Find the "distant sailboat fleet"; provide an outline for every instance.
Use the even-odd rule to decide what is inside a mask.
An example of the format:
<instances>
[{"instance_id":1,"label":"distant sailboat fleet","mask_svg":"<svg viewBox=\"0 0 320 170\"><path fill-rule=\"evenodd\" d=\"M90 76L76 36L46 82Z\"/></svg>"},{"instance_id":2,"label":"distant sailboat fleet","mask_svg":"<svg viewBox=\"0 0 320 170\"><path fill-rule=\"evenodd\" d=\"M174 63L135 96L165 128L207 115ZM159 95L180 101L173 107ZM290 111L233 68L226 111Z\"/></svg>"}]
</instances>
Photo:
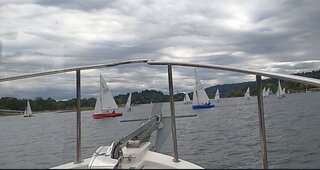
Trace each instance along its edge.
<instances>
[{"instance_id":1,"label":"distant sailboat fleet","mask_svg":"<svg viewBox=\"0 0 320 170\"><path fill-rule=\"evenodd\" d=\"M100 88L94 110L92 114L94 119L99 119L101 118L123 116L121 112L117 111L118 107L105 80L100 73ZM193 99L191 100L187 92L183 92L184 96L183 103L186 104L193 104L191 109L198 109L211 108L216 106L211 103L207 94L205 91L203 84L198 77L195 69L195 82L193 94ZM280 80L278 80L278 88L276 94L277 98L284 98L286 93L286 87L282 88ZM24 112L24 117L32 117L32 111L30 105L29 100L27 100L27 105ZM125 106L126 110L131 112L132 93L129 93ZM268 88L264 87L262 91L263 97L267 97L274 93ZM220 102L220 92L217 87L214 97L213 101ZM250 99L250 87L248 87L243 97L248 100ZM287 90L287 93L290 94L290 90ZM307 89L306 92L310 92Z\"/></svg>"},{"instance_id":2,"label":"distant sailboat fleet","mask_svg":"<svg viewBox=\"0 0 320 170\"><path fill-rule=\"evenodd\" d=\"M105 80L100 73L100 88L94 110L92 115L94 119L98 119L102 118L122 116L122 113L117 111L118 107ZM193 100L191 100L187 92L183 92L184 96L183 103L186 104L193 104L191 109L202 109L216 107L210 101L208 96L205 91L203 84L198 77L195 69L195 84L193 94ZM276 94L277 98L285 98L286 88L282 88L280 80L278 80L278 88ZM28 99L26 108L24 112L24 117L32 117L32 112L29 101ZM129 93L125 106L126 110L131 112L132 93ZM268 88L264 87L262 91L263 97L268 97L273 92ZM220 100L220 93L219 89L217 89L214 97L214 101L219 102ZM248 87L243 97L249 100L250 98L250 87ZM286 91L290 94L289 90Z\"/></svg>"}]
</instances>

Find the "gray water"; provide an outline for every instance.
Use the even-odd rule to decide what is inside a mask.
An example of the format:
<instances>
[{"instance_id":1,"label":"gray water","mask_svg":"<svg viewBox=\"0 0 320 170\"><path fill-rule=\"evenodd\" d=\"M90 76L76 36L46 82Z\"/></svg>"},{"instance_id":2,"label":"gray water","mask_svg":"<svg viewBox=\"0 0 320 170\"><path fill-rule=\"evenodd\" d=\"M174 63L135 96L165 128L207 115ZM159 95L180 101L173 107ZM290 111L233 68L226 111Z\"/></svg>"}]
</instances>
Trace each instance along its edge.
<instances>
[{"instance_id":1,"label":"gray water","mask_svg":"<svg viewBox=\"0 0 320 170\"><path fill-rule=\"evenodd\" d=\"M177 102L175 106L177 115L190 114L197 114L197 117L177 119L177 127L179 158L192 162L205 168L261 168L257 101L256 97L251 97L250 101L243 98L226 98L214 103L217 107L201 110L192 110L191 105L187 105ZM40 113L28 118L21 115L15 116L0 117L0 168L48 168L75 161L76 155L76 113L70 112L68 113ZM265 98L265 115L269 168L320 168L320 112L320 92L291 94L282 99L272 96ZM139 122L133 122L119 123L124 119L147 117L151 111L151 104L133 106L132 112L124 112L122 117L102 119L93 119L89 111L82 111L82 158L89 158L100 145L110 145L112 141L116 140L139 126ZM161 151L166 154L172 155L172 141L170 137ZM163 110L165 115L169 115L169 103L164 103Z\"/></svg>"}]
</instances>

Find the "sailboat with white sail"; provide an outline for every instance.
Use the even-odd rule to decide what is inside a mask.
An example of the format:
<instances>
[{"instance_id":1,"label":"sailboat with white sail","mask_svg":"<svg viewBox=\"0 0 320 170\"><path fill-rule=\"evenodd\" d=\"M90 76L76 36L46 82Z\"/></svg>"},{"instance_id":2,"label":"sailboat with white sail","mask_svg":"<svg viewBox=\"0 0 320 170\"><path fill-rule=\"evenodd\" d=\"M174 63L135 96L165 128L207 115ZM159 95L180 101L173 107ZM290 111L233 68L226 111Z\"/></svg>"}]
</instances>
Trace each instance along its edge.
<instances>
[{"instance_id":1,"label":"sailboat with white sail","mask_svg":"<svg viewBox=\"0 0 320 170\"><path fill-rule=\"evenodd\" d=\"M267 90L267 94L266 92L267 96L269 96L271 92L269 87Z\"/></svg>"},{"instance_id":2,"label":"sailboat with white sail","mask_svg":"<svg viewBox=\"0 0 320 170\"><path fill-rule=\"evenodd\" d=\"M244 97L248 100L250 99L250 88L248 87L245 93Z\"/></svg>"},{"instance_id":3,"label":"sailboat with white sail","mask_svg":"<svg viewBox=\"0 0 320 170\"><path fill-rule=\"evenodd\" d=\"M278 98L282 98L285 97L285 93L284 93L282 88L281 85L280 80L278 80L278 84L277 95Z\"/></svg>"},{"instance_id":4,"label":"sailboat with white sail","mask_svg":"<svg viewBox=\"0 0 320 170\"><path fill-rule=\"evenodd\" d=\"M187 94L189 93L184 92L184 98L183 103L186 104L191 104L192 102L190 99L189 95Z\"/></svg>"},{"instance_id":5,"label":"sailboat with white sail","mask_svg":"<svg viewBox=\"0 0 320 170\"><path fill-rule=\"evenodd\" d=\"M106 83L101 74L100 75L100 89L95 106L95 108L93 114L93 118L96 119L104 118L109 117L113 117L122 116L122 114L121 112L117 112L114 110L118 108L118 107Z\"/></svg>"},{"instance_id":6,"label":"sailboat with white sail","mask_svg":"<svg viewBox=\"0 0 320 170\"><path fill-rule=\"evenodd\" d=\"M125 107L129 110L127 111L131 111L132 110L131 105L131 99L132 93L129 94Z\"/></svg>"},{"instance_id":7,"label":"sailboat with white sail","mask_svg":"<svg viewBox=\"0 0 320 170\"><path fill-rule=\"evenodd\" d=\"M266 92L266 88L264 86L262 93L264 98L265 97L267 96Z\"/></svg>"},{"instance_id":8,"label":"sailboat with white sail","mask_svg":"<svg viewBox=\"0 0 320 170\"><path fill-rule=\"evenodd\" d=\"M218 88L216 91L214 100L218 102L220 101L220 97L219 90Z\"/></svg>"},{"instance_id":9,"label":"sailboat with white sail","mask_svg":"<svg viewBox=\"0 0 320 170\"><path fill-rule=\"evenodd\" d=\"M32 115L32 111L30 105L29 100L27 100L27 106L24 112L24 117L31 117Z\"/></svg>"},{"instance_id":10,"label":"sailboat with white sail","mask_svg":"<svg viewBox=\"0 0 320 170\"><path fill-rule=\"evenodd\" d=\"M211 104L209 99L205 91L202 83L198 77L197 78L196 69L195 72L195 86L193 94L193 103L192 108L194 109L198 109L211 108L215 106Z\"/></svg>"}]
</instances>

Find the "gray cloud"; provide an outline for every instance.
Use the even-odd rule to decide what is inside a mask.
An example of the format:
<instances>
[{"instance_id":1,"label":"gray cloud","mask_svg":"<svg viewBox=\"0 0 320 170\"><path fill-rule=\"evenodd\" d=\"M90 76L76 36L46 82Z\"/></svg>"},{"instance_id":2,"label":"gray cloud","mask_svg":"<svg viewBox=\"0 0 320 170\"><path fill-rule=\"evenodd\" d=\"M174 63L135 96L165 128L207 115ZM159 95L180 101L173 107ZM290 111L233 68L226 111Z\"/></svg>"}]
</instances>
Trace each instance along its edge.
<instances>
[{"instance_id":1,"label":"gray cloud","mask_svg":"<svg viewBox=\"0 0 320 170\"><path fill-rule=\"evenodd\" d=\"M218 64L244 68L257 69L291 74L295 72L318 69L320 65L318 44L320 39L319 34L319 1L299 1L295 0L285 1L232 1L132 1L123 0L115 1L101 1L97 0L86 2L73 0L67 1L60 0L56 1L45 0L37 1L28 0L24 1L7 1L0 4L1 17L0 32L0 38L3 50L0 61L0 78L9 76L81 65L106 63L124 60L144 58L159 60L168 60L198 63ZM167 69L163 66L150 66L138 64L82 72L83 97L95 96L98 90L99 73L104 76L114 95L128 92L153 88L167 92ZM40 78L36 81L32 79L23 81L4 83L0 84L1 96L14 95L21 97L50 96L59 99L74 97L74 74L60 74L59 85L51 85L58 80L47 78ZM253 80L252 76L222 71L198 69L199 76L207 86ZM194 68L174 67L174 87L180 91L192 91L194 80ZM29 86L20 86L25 83Z\"/></svg>"}]
</instances>

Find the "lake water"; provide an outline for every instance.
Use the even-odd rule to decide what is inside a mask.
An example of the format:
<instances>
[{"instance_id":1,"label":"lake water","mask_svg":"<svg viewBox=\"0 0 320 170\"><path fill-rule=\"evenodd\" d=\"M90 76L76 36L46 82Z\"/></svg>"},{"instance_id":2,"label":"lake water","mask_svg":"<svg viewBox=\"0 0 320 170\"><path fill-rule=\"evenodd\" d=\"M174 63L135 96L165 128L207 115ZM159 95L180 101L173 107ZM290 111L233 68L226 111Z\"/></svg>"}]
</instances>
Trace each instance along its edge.
<instances>
[{"instance_id":1,"label":"lake water","mask_svg":"<svg viewBox=\"0 0 320 170\"><path fill-rule=\"evenodd\" d=\"M219 103L213 102L217 107L201 110L192 110L191 105L187 105L177 102L175 106L177 115L190 114L197 114L197 117L177 119L177 127L179 158L192 162L205 168L261 168L257 101L256 97L251 97L250 101L243 98L231 98L221 99ZM68 113L41 113L29 118L21 115L15 116L0 117L0 168L48 168L75 161L76 155L76 113L70 112ZM265 98L265 115L269 168L320 168L320 92L291 94L282 99L272 96ZM102 119L93 119L89 111L82 111L82 158L89 158L100 145L110 145L112 141L116 140L139 126L139 122L120 122L120 120L144 117L148 117L151 111L151 104L133 106L132 112L124 112L122 117ZM169 137L161 152L172 155L172 141ZM164 103L163 108L164 115L169 115L169 103Z\"/></svg>"}]
</instances>

